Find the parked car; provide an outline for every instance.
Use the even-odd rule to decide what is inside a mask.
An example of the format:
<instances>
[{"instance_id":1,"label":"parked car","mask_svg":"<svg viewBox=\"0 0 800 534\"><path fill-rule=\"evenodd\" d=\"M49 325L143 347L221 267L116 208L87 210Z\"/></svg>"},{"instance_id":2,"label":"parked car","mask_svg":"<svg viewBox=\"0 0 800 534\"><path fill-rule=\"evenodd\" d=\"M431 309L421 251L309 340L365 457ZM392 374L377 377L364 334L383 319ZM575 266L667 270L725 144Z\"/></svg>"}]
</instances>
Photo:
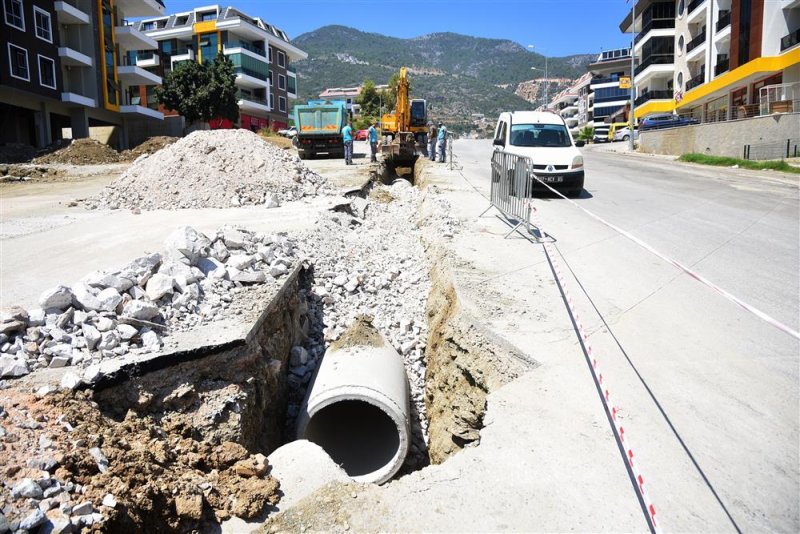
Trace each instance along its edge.
<instances>
[{"instance_id":1,"label":"parked car","mask_svg":"<svg viewBox=\"0 0 800 534\"><path fill-rule=\"evenodd\" d=\"M646 130L667 128L685 126L699 123L699 121L691 117L681 117L681 116L669 113L663 113L646 116L640 123L640 130Z\"/></svg>"},{"instance_id":2,"label":"parked car","mask_svg":"<svg viewBox=\"0 0 800 534\"><path fill-rule=\"evenodd\" d=\"M293 127L289 127L291 128L278 130L277 133L282 136L289 138L294 138L297 134L297 129Z\"/></svg>"},{"instance_id":3,"label":"parked car","mask_svg":"<svg viewBox=\"0 0 800 534\"><path fill-rule=\"evenodd\" d=\"M556 114L548 112L516 111L502 113L499 118L493 142L496 150L501 150L507 153L528 158L532 161L532 170L536 177L553 188L565 190L565 194L577 196L584 188L584 166L583 156L577 148L584 145L583 141L574 141L563 118ZM549 190L537 180L532 181L532 192L545 192Z\"/></svg>"},{"instance_id":4,"label":"parked car","mask_svg":"<svg viewBox=\"0 0 800 534\"><path fill-rule=\"evenodd\" d=\"M629 141L630 137L630 128L626 126L615 131L613 139L614 142L621 141ZM638 140L639 136L639 132L638 129L634 129L634 140Z\"/></svg>"},{"instance_id":5,"label":"parked car","mask_svg":"<svg viewBox=\"0 0 800 534\"><path fill-rule=\"evenodd\" d=\"M363 141L367 140L368 136L368 130L364 129L363 129L356 131L355 138L356 141Z\"/></svg>"}]
</instances>

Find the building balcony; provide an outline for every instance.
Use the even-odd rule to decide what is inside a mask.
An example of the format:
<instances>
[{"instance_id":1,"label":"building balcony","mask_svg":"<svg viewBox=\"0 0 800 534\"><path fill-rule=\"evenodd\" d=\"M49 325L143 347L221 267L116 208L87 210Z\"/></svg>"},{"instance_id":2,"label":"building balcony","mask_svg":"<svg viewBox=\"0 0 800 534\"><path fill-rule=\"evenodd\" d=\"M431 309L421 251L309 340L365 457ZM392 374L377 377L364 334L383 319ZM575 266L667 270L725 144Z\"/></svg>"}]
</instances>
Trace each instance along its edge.
<instances>
[{"instance_id":1,"label":"building balcony","mask_svg":"<svg viewBox=\"0 0 800 534\"><path fill-rule=\"evenodd\" d=\"M634 40L634 45L636 46L647 37L651 35L674 35L675 21L674 19L654 19L644 26L638 33L638 34ZM663 31L655 31L657 30L665 30Z\"/></svg>"},{"instance_id":2,"label":"building balcony","mask_svg":"<svg viewBox=\"0 0 800 534\"><path fill-rule=\"evenodd\" d=\"M118 10L127 18L148 17L155 17L163 15L165 10L164 3L160 0L116 0L115 5Z\"/></svg>"},{"instance_id":3,"label":"building balcony","mask_svg":"<svg viewBox=\"0 0 800 534\"><path fill-rule=\"evenodd\" d=\"M707 0L693 0L688 3L687 10L688 16L687 20L689 24L693 23L703 15L705 10Z\"/></svg>"},{"instance_id":4,"label":"building balcony","mask_svg":"<svg viewBox=\"0 0 800 534\"><path fill-rule=\"evenodd\" d=\"M192 49L182 49L178 50L176 54L172 55L170 59L171 67L173 69L175 68L175 64L184 61L195 61L196 57L195 51Z\"/></svg>"},{"instance_id":5,"label":"building balcony","mask_svg":"<svg viewBox=\"0 0 800 534\"><path fill-rule=\"evenodd\" d=\"M142 85L159 85L163 82L161 77L146 70L138 66L127 65L117 67L117 74L120 81L124 84L129 86Z\"/></svg>"},{"instance_id":6,"label":"building balcony","mask_svg":"<svg viewBox=\"0 0 800 534\"><path fill-rule=\"evenodd\" d=\"M781 52L783 52L798 45L800 42L800 27L798 29L781 38L781 44L780 48Z\"/></svg>"},{"instance_id":7,"label":"building balcony","mask_svg":"<svg viewBox=\"0 0 800 534\"><path fill-rule=\"evenodd\" d=\"M136 54L136 66L144 68L156 67L160 65L160 57L157 53L150 51L146 52Z\"/></svg>"},{"instance_id":8,"label":"building balcony","mask_svg":"<svg viewBox=\"0 0 800 534\"><path fill-rule=\"evenodd\" d=\"M719 33L725 28L729 27L731 23L731 11L720 11L718 20L716 24L716 31Z\"/></svg>"},{"instance_id":9,"label":"building balcony","mask_svg":"<svg viewBox=\"0 0 800 534\"><path fill-rule=\"evenodd\" d=\"M120 113L124 114L133 115L138 115L143 117L147 117L159 120L163 120L163 113L153 109L139 105L121 105L120 108Z\"/></svg>"},{"instance_id":10,"label":"building balcony","mask_svg":"<svg viewBox=\"0 0 800 534\"><path fill-rule=\"evenodd\" d=\"M715 77L720 75L729 70L729 60L730 59L726 58L722 60L718 59L714 71Z\"/></svg>"},{"instance_id":11,"label":"building balcony","mask_svg":"<svg viewBox=\"0 0 800 534\"><path fill-rule=\"evenodd\" d=\"M236 78L235 82L237 86L247 88L264 88L269 86L267 75L244 67L235 67Z\"/></svg>"},{"instance_id":12,"label":"building balcony","mask_svg":"<svg viewBox=\"0 0 800 534\"><path fill-rule=\"evenodd\" d=\"M69 47L58 47L58 54L62 65L73 67L93 67L93 61L91 57Z\"/></svg>"},{"instance_id":13,"label":"building balcony","mask_svg":"<svg viewBox=\"0 0 800 534\"><path fill-rule=\"evenodd\" d=\"M223 49L223 54L230 57L235 63L240 63L242 62L234 59L235 56L246 56L257 60L263 62L266 66L268 63L268 59L267 57L251 51L245 48L239 47L232 47L229 45L225 45Z\"/></svg>"},{"instance_id":14,"label":"building balcony","mask_svg":"<svg viewBox=\"0 0 800 534\"><path fill-rule=\"evenodd\" d=\"M639 84L654 76L674 73L674 56L670 55L659 55L657 56L651 56L643 61L635 70L635 83Z\"/></svg>"},{"instance_id":15,"label":"building balcony","mask_svg":"<svg viewBox=\"0 0 800 534\"><path fill-rule=\"evenodd\" d=\"M638 107L647 102L653 100L672 100L674 97L673 92L669 90L657 90L653 91L650 91L642 95L635 99L635 106Z\"/></svg>"},{"instance_id":16,"label":"building balcony","mask_svg":"<svg viewBox=\"0 0 800 534\"><path fill-rule=\"evenodd\" d=\"M686 84L686 92L704 83L705 77L705 72L701 72L696 76L690 79Z\"/></svg>"},{"instance_id":17,"label":"building balcony","mask_svg":"<svg viewBox=\"0 0 800 534\"><path fill-rule=\"evenodd\" d=\"M707 35L705 29L703 31L686 44L687 59L693 50L697 49L706 43L706 39Z\"/></svg>"},{"instance_id":18,"label":"building balcony","mask_svg":"<svg viewBox=\"0 0 800 534\"><path fill-rule=\"evenodd\" d=\"M68 104L73 104L92 108L96 107L96 103L94 99L72 92L61 92L61 101Z\"/></svg>"},{"instance_id":19,"label":"building balcony","mask_svg":"<svg viewBox=\"0 0 800 534\"><path fill-rule=\"evenodd\" d=\"M269 100L247 95L239 94L238 97L238 105L241 111L251 113L267 113L271 111L268 101Z\"/></svg>"},{"instance_id":20,"label":"building balcony","mask_svg":"<svg viewBox=\"0 0 800 534\"><path fill-rule=\"evenodd\" d=\"M57 15L58 23L62 25L77 24L88 24L92 21L90 15L65 1L56 1L54 4L54 9Z\"/></svg>"},{"instance_id":21,"label":"building balcony","mask_svg":"<svg viewBox=\"0 0 800 534\"><path fill-rule=\"evenodd\" d=\"M267 52L264 48L248 42L239 40L229 40L225 45L225 49L243 49L253 53L263 58L269 57L268 56Z\"/></svg>"},{"instance_id":22,"label":"building balcony","mask_svg":"<svg viewBox=\"0 0 800 534\"><path fill-rule=\"evenodd\" d=\"M116 41L119 45L127 50L158 50L158 45L157 41L149 37L130 24L125 26L117 26L115 29L115 37Z\"/></svg>"}]
</instances>

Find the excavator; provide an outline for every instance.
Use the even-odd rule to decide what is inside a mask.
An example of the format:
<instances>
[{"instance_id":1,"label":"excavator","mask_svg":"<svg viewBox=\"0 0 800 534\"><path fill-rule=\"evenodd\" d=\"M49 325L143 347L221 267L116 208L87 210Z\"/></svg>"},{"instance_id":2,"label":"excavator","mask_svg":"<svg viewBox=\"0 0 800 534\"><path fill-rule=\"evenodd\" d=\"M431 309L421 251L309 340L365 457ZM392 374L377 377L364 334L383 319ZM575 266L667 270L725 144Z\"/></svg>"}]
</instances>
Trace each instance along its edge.
<instances>
[{"instance_id":1,"label":"excavator","mask_svg":"<svg viewBox=\"0 0 800 534\"><path fill-rule=\"evenodd\" d=\"M427 102L423 99L417 99L409 100L409 81L406 67L401 67L397 94L396 109L391 113L382 116L381 125L383 135L385 139L381 149L385 159L391 163L400 166L404 166L413 163L418 142L423 148L426 143L425 139L427 128Z\"/></svg>"}]
</instances>

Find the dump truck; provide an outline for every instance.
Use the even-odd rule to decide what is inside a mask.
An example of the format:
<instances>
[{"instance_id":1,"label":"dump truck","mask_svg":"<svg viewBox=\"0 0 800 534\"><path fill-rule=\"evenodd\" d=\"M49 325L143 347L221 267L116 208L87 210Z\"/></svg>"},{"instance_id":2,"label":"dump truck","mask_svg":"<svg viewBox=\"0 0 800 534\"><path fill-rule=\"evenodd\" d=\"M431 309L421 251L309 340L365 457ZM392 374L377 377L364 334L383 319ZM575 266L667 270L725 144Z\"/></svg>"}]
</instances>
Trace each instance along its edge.
<instances>
[{"instance_id":1,"label":"dump truck","mask_svg":"<svg viewBox=\"0 0 800 534\"><path fill-rule=\"evenodd\" d=\"M295 143L298 149L298 154L301 159L312 158L320 154L326 154L330 157L344 157L344 147L342 131L349 117L346 101L313 100L304 105L298 105L294 107L295 125L297 132Z\"/></svg>"},{"instance_id":2,"label":"dump truck","mask_svg":"<svg viewBox=\"0 0 800 534\"><path fill-rule=\"evenodd\" d=\"M384 157L392 163L399 165L412 164L416 154L417 144L425 148L426 143L427 121L427 102L422 99L409 100L409 83L406 67L402 67L400 71L396 108L392 113L383 115L381 119L381 128L385 139L381 149Z\"/></svg>"}]
</instances>

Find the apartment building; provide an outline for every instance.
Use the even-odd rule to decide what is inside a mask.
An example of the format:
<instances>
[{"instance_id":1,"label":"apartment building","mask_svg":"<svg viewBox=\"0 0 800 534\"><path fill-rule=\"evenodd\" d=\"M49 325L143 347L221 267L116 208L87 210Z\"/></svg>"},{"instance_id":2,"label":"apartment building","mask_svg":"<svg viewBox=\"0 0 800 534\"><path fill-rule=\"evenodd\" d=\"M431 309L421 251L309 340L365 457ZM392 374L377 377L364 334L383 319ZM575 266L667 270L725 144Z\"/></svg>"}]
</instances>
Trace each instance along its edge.
<instances>
[{"instance_id":1,"label":"apartment building","mask_svg":"<svg viewBox=\"0 0 800 534\"><path fill-rule=\"evenodd\" d=\"M637 92L634 104L635 117L640 118L651 113L673 111L675 106L674 95L676 28L676 12L677 2L673 0L668 1L638 0L635 6L635 20L628 14L619 27L623 33L635 33L633 52L636 64L633 77Z\"/></svg>"},{"instance_id":2,"label":"apartment building","mask_svg":"<svg viewBox=\"0 0 800 534\"><path fill-rule=\"evenodd\" d=\"M676 14L675 95L676 111L683 115L691 115L704 122L742 118L782 111L800 111L800 0L694 0L690 2L678 1Z\"/></svg>"},{"instance_id":3,"label":"apartment building","mask_svg":"<svg viewBox=\"0 0 800 534\"><path fill-rule=\"evenodd\" d=\"M568 88L558 93L551 101L547 107L560 115L564 119L567 126L573 135L577 135L579 131L587 122L588 95L589 93L588 89L591 81L591 75L586 73Z\"/></svg>"},{"instance_id":4,"label":"apartment building","mask_svg":"<svg viewBox=\"0 0 800 534\"><path fill-rule=\"evenodd\" d=\"M598 132L607 134L610 122L626 122L630 103L630 89L620 89L620 78L631 76L631 49L628 47L603 51L599 55L596 61L587 67L591 75L589 87L587 122Z\"/></svg>"},{"instance_id":5,"label":"apartment building","mask_svg":"<svg viewBox=\"0 0 800 534\"><path fill-rule=\"evenodd\" d=\"M161 114L145 108L130 98L131 88L144 84L158 84L162 80L140 68L126 64L124 60L129 50L156 48L156 43L127 24L126 18L149 16L163 13L165 5L159 0L2 0L3 18L0 24L0 140L44 146L62 137L64 129L71 129L72 138L87 137L92 126L117 126L119 131L118 144L123 147L127 146L130 130L139 121L157 121L163 118Z\"/></svg>"},{"instance_id":6,"label":"apartment building","mask_svg":"<svg viewBox=\"0 0 800 534\"><path fill-rule=\"evenodd\" d=\"M257 17L252 17L232 7L209 5L173 15L145 19L137 23L138 30L157 42L157 47L151 51L143 49L129 60L159 76L164 76L182 61L210 61L222 53L231 60L235 68L240 112L239 126L253 131L268 127L275 130L288 127L289 100L297 98L297 77L292 62L308 58L307 54L292 44L284 31ZM140 87L140 99L152 109L158 109L151 87ZM223 121L213 127L229 127L234 126ZM175 113L161 109L166 115Z\"/></svg>"}]
</instances>

